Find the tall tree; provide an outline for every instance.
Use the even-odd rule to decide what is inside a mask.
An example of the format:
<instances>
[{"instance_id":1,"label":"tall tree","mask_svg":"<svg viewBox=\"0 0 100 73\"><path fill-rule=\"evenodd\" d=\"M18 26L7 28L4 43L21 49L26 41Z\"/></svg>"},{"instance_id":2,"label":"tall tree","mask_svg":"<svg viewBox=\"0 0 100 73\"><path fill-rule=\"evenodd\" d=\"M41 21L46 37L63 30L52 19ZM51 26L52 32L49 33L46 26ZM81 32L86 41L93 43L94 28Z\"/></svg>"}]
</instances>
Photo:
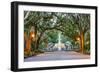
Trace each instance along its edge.
<instances>
[{"instance_id":1,"label":"tall tree","mask_svg":"<svg viewBox=\"0 0 100 73\"><path fill-rule=\"evenodd\" d=\"M35 49L38 49L40 41L46 31L50 30L55 29L60 26L61 26L61 23L58 23L61 21L58 21L57 17L51 12L30 12L27 18L27 19L24 20L24 24L25 30L27 30L28 33L32 27L33 25L35 32L34 30L35 36L35 42L34 40L35 44Z\"/></svg>"},{"instance_id":2,"label":"tall tree","mask_svg":"<svg viewBox=\"0 0 100 73\"><path fill-rule=\"evenodd\" d=\"M75 38L79 38L80 44L80 49L81 53L84 53L84 36L87 31L90 30L90 15L88 14L82 14L77 13L73 14L69 14L67 18L68 18L69 24L69 28L67 28L67 32L66 30L67 34L68 35L73 38L74 37ZM68 32L69 30L69 34ZM68 24L67 26L68 27ZM66 29L66 28L65 27L65 29ZM70 36L70 34L71 34L71 35Z\"/></svg>"}]
</instances>

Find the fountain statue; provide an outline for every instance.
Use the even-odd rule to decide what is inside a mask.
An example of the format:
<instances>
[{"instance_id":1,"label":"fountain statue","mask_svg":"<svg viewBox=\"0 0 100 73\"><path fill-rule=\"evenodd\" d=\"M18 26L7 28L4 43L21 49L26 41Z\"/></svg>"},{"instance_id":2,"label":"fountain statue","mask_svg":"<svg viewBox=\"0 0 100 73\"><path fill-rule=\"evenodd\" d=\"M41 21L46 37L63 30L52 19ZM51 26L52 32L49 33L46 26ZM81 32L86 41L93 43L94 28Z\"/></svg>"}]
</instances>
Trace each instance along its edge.
<instances>
[{"instance_id":1,"label":"fountain statue","mask_svg":"<svg viewBox=\"0 0 100 73\"><path fill-rule=\"evenodd\" d=\"M55 44L53 47L54 50L59 51L63 51L64 49L65 48L66 48L65 44L61 42L62 38L61 40L61 32L59 32L58 35L58 42L56 43Z\"/></svg>"}]
</instances>

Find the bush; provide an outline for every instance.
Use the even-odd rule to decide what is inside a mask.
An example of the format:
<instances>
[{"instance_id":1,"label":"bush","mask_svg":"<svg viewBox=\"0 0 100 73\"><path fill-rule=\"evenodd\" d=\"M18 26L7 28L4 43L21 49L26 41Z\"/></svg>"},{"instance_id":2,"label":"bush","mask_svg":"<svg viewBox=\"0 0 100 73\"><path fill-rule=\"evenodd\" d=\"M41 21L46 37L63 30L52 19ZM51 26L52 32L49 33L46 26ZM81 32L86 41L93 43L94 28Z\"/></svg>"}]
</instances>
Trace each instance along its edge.
<instances>
[{"instance_id":1,"label":"bush","mask_svg":"<svg viewBox=\"0 0 100 73\"><path fill-rule=\"evenodd\" d=\"M43 51L39 50L36 50L32 51L24 51L24 58L30 57L31 56L35 56L39 54L44 53Z\"/></svg>"},{"instance_id":2,"label":"bush","mask_svg":"<svg viewBox=\"0 0 100 73\"><path fill-rule=\"evenodd\" d=\"M87 44L83 47L85 48L85 53L90 54L90 44Z\"/></svg>"},{"instance_id":3,"label":"bush","mask_svg":"<svg viewBox=\"0 0 100 73\"><path fill-rule=\"evenodd\" d=\"M24 56L25 58L31 56L32 56L33 52L31 51L24 51Z\"/></svg>"},{"instance_id":4,"label":"bush","mask_svg":"<svg viewBox=\"0 0 100 73\"><path fill-rule=\"evenodd\" d=\"M43 53L45 53L43 51L39 50L35 50L34 52L38 54Z\"/></svg>"}]
</instances>

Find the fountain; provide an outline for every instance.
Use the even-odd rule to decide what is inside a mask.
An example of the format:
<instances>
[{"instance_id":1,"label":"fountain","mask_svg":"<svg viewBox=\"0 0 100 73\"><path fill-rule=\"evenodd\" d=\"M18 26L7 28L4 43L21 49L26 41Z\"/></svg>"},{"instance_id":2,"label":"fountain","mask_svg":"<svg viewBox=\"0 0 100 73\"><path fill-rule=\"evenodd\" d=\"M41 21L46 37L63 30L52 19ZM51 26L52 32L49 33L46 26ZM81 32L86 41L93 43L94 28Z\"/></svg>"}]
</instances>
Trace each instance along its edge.
<instances>
[{"instance_id":1,"label":"fountain","mask_svg":"<svg viewBox=\"0 0 100 73\"><path fill-rule=\"evenodd\" d=\"M56 43L55 44L53 48L54 49L57 51L63 51L64 49L65 48L66 48L64 43L61 42L62 38L61 40L61 32L59 32L58 35L58 42Z\"/></svg>"}]
</instances>

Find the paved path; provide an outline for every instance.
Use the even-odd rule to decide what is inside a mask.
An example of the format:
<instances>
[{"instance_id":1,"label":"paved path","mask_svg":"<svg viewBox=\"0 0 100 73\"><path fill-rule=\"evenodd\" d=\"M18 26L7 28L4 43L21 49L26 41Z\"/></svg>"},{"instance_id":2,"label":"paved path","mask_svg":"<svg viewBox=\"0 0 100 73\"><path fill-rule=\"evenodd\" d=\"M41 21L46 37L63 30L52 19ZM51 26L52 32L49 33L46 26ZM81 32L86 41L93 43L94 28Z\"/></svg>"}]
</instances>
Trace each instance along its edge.
<instances>
[{"instance_id":1,"label":"paved path","mask_svg":"<svg viewBox=\"0 0 100 73\"><path fill-rule=\"evenodd\" d=\"M89 55L85 55L72 51L57 51L53 52L46 52L42 54L35 56L34 56L27 58L24 59L25 62L38 61L47 61L50 60L48 61L53 60L67 60L80 59L89 59L91 57Z\"/></svg>"}]
</instances>

